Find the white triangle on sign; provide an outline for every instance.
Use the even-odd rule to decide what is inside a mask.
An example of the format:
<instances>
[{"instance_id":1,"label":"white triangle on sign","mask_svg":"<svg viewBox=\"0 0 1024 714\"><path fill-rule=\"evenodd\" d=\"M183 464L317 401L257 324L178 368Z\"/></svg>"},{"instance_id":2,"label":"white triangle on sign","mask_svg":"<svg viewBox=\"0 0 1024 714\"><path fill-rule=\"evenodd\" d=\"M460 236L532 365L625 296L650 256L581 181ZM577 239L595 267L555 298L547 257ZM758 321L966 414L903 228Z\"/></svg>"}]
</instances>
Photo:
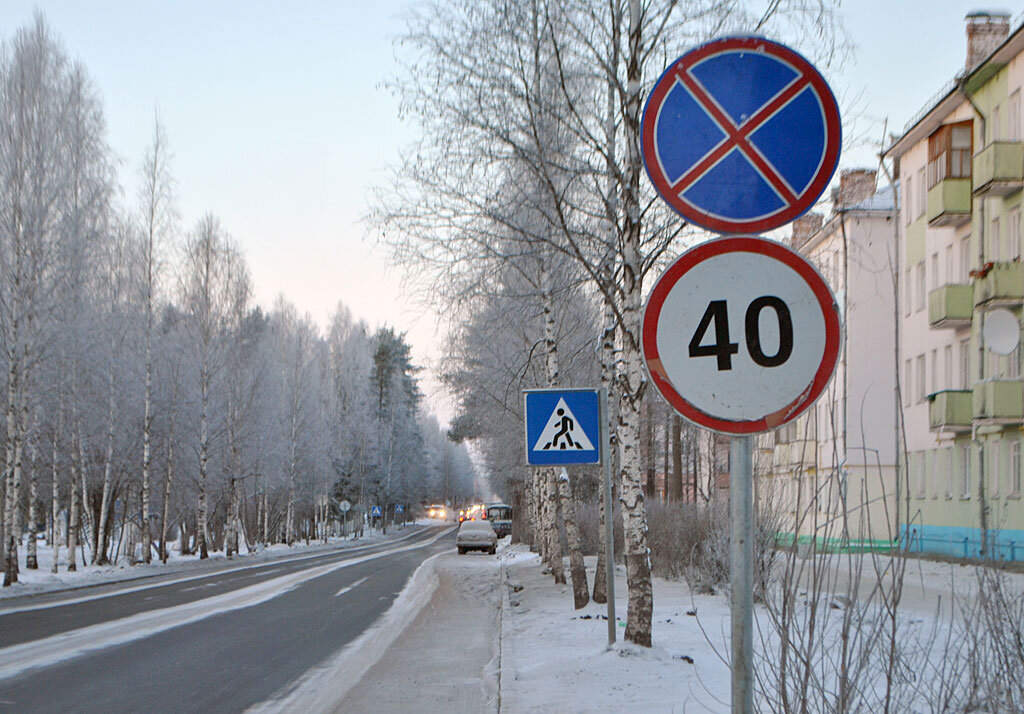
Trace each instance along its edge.
<instances>
[{"instance_id":1,"label":"white triangle on sign","mask_svg":"<svg viewBox=\"0 0 1024 714\"><path fill-rule=\"evenodd\" d=\"M594 447L563 398L560 398L533 448L534 451L594 450Z\"/></svg>"}]
</instances>

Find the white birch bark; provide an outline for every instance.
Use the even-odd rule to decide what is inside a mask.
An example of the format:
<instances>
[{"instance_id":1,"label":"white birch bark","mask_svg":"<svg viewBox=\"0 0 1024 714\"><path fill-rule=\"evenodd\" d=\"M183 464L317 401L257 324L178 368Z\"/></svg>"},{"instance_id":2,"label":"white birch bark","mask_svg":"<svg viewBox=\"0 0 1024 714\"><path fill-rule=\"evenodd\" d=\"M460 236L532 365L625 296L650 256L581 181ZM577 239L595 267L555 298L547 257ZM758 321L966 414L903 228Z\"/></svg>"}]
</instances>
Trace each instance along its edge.
<instances>
[{"instance_id":1,"label":"white birch bark","mask_svg":"<svg viewBox=\"0 0 1024 714\"><path fill-rule=\"evenodd\" d=\"M639 414L645 383L640 348L641 296L641 221L639 195L641 160L639 148L640 120L641 0L629 0L629 50L627 61L627 94L624 116L627 157L624 202L625 231L622 254L622 322L620 326L624 367L618 376L620 402L617 436L619 441L622 518L624 531L624 553L627 571L628 603L625 639L641 646L651 646L653 598L647 537L647 525L640 469L639 436Z\"/></svg>"}]
</instances>

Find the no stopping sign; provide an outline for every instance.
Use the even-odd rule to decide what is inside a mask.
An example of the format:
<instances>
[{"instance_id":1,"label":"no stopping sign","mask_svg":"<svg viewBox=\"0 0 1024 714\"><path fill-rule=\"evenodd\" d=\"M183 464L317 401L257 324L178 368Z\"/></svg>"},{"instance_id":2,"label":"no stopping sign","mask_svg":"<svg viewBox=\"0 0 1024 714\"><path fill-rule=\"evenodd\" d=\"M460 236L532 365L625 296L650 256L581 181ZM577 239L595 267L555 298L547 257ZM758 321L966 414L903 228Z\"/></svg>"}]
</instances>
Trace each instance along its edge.
<instances>
[{"instance_id":1,"label":"no stopping sign","mask_svg":"<svg viewBox=\"0 0 1024 714\"><path fill-rule=\"evenodd\" d=\"M680 256L657 281L645 307L642 324L642 352L654 386L682 416L703 427L730 434L750 434L774 429L797 417L822 394L836 368L842 339L840 316L835 299L825 280L805 258L780 243L757 237L728 237L701 244Z\"/></svg>"}]
</instances>

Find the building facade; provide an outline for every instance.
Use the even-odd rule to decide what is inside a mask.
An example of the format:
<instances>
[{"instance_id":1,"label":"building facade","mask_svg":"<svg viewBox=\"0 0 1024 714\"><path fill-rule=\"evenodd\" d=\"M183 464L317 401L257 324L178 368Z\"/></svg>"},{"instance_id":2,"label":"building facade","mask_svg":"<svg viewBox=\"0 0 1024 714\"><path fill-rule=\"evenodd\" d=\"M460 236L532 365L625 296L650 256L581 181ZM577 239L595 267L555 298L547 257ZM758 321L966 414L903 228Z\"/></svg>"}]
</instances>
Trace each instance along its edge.
<instances>
[{"instance_id":1,"label":"building facade","mask_svg":"<svg viewBox=\"0 0 1024 714\"><path fill-rule=\"evenodd\" d=\"M912 549L968 557L986 556L1024 560L1024 509L1021 502L1021 441L1024 413L1019 338L1010 355L993 351L986 322L996 320L996 310L1009 312L1019 327L1024 296L1024 266L1021 262L1021 202L1024 185L1024 130L1020 92L1024 82L1024 30L1010 31L1009 17L1002 14L976 13L967 17L967 65L949 89L906 128L886 152L899 176L901 188L898 249L899 305L899 386L904 428L900 532Z\"/></svg>"},{"instance_id":2,"label":"building facade","mask_svg":"<svg viewBox=\"0 0 1024 714\"><path fill-rule=\"evenodd\" d=\"M833 194L833 211L826 221L822 215L811 213L794 222L790 245L810 260L828 282L837 299L845 328L845 339L836 372L825 394L806 414L776 432L772 459L773 491L785 518L783 531L813 537L820 543L843 545L871 540L890 543L898 536L895 515L898 452L896 382L895 216L894 195L890 186L876 191L876 172L869 170L843 170L838 190Z\"/></svg>"}]
</instances>

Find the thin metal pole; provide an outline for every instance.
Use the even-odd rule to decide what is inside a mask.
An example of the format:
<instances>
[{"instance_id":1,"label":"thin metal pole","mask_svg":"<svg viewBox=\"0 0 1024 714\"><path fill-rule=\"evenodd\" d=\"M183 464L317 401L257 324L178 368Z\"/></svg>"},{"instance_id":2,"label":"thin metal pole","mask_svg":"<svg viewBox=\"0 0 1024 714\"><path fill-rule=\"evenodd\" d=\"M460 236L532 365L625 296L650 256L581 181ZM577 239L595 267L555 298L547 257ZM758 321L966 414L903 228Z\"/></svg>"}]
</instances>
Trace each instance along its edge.
<instances>
[{"instance_id":1,"label":"thin metal pole","mask_svg":"<svg viewBox=\"0 0 1024 714\"><path fill-rule=\"evenodd\" d=\"M753 635L752 631L753 595L753 537L752 436L733 436L730 441L730 489L731 636L732 652L732 714L753 714Z\"/></svg>"},{"instance_id":2,"label":"thin metal pole","mask_svg":"<svg viewBox=\"0 0 1024 714\"><path fill-rule=\"evenodd\" d=\"M613 645L616 639L615 595L614 584L614 559L613 524L614 510L612 500L611 471L611 451L608 409L608 395L606 389L599 389L599 400L600 438L602 454L603 482L605 510L605 533L606 545L605 570L606 586L608 633L608 645Z\"/></svg>"}]
</instances>

